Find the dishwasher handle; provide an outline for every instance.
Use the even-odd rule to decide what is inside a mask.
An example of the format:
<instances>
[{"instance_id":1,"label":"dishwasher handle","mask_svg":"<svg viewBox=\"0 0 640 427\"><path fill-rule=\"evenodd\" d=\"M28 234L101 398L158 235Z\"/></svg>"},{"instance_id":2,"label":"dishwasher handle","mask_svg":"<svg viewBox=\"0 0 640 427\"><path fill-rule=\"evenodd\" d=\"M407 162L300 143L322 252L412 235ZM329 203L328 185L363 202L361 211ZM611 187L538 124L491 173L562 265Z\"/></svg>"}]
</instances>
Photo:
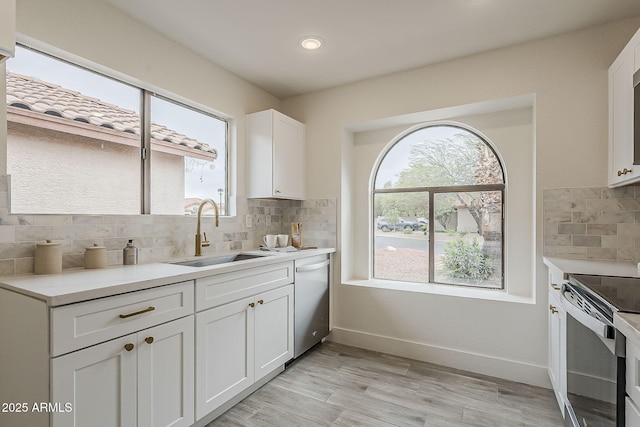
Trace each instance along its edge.
<instances>
[{"instance_id":1,"label":"dishwasher handle","mask_svg":"<svg viewBox=\"0 0 640 427\"><path fill-rule=\"evenodd\" d=\"M307 265L300 266L296 267L296 273L302 272L306 272L315 270L323 268L329 265L330 264L330 260L328 259L324 261L319 263Z\"/></svg>"}]
</instances>

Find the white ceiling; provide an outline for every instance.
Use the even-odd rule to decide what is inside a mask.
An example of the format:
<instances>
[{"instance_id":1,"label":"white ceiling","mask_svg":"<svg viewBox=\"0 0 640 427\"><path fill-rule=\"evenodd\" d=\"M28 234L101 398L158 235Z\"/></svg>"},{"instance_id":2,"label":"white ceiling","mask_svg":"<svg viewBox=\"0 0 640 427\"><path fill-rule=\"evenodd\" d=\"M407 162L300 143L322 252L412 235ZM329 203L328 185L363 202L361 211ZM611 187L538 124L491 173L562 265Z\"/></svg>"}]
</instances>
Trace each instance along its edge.
<instances>
[{"instance_id":1,"label":"white ceiling","mask_svg":"<svg viewBox=\"0 0 640 427\"><path fill-rule=\"evenodd\" d=\"M105 0L138 20L278 97L283 98L438 62L616 20L640 15L640 0L223 0ZM326 44L318 51L305 51L297 45L300 38L309 34L322 37Z\"/></svg>"}]
</instances>

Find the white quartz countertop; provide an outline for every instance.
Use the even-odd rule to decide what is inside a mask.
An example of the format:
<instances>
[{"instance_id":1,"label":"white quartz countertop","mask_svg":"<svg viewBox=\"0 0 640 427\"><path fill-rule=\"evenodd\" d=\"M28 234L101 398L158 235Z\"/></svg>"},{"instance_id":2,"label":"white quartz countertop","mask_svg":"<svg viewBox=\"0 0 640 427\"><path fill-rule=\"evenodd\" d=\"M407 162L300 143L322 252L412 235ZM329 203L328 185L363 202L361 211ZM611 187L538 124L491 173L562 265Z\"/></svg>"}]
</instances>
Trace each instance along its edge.
<instances>
[{"instance_id":1,"label":"white quartz countertop","mask_svg":"<svg viewBox=\"0 0 640 427\"><path fill-rule=\"evenodd\" d=\"M67 270L57 274L41 275L8 276L0 278L0 287L33 297L44 301L51 307L62 305L165 285L238 270L335 252L335 248L321 248L279 253L259 251L241 251L241 253L263 255L257 258L203 267L192 267L172 264L168 263L192 258L184 258L163 262L133 265L111 266L105 269L85 270L87 269ZM212 254L200 258L204 259L227 254Z\"/></svg>"},{"instance_id":2,"label":"white quartz countertop","mask_svg":"<svg viewBox=\"0 0 640 427\"><path fill-rule=\"evenodd\" d=\"M544 257L544 263L549 266L552 266L567 274L585 274L629 277L640 277L637 265L633 263L600 261L576 260L548 257Z\"/></svg>"},{"instance_id":3,"label":"white quartz countertop","mask_svg":"<svg viewBox=\"0 0 640 427\"><path fill-rule=\"evenodd\" d=\"M544 257L544 263L549 266L552 266L567 274L585 274L602 275L626 277L640 277L638 270L637 265L632 263L597 261L574 260ZM640 315L631 313L614 313L614 327L624 335L627 339L632 341L635 345L640 346Z\"/></svg>"},{"instance_id":4,"label":"white quartz countertop","mask_svg":"<svg viewBox=\"0 0 640 427\"><path fill-rule=\"evenodd\" d=\"M629 340L635 344L635 345L640 347L640 315L631 313L615 313L614 316L614 327L619 331Z\"/></svg>"}]
</instances>

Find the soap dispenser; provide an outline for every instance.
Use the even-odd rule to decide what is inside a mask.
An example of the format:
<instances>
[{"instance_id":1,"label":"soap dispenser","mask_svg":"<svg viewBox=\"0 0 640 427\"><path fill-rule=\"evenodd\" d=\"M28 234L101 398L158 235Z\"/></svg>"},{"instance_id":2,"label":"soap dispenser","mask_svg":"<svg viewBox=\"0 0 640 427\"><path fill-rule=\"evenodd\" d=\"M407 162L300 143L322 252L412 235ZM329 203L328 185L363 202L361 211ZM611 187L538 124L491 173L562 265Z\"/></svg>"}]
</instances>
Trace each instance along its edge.
<instances>
[{"instance_id":1,"label":"soap dispenser","mask_svg":"<svg viewBox=\"0 0 640 427\"><path fill-rule=\"evenodd\" d=\"M134 265L138 263L138 250L133 244L133 240L131 239L127 242L127 246L123 250L123 265Z\"/></svg>"}]
</instances>

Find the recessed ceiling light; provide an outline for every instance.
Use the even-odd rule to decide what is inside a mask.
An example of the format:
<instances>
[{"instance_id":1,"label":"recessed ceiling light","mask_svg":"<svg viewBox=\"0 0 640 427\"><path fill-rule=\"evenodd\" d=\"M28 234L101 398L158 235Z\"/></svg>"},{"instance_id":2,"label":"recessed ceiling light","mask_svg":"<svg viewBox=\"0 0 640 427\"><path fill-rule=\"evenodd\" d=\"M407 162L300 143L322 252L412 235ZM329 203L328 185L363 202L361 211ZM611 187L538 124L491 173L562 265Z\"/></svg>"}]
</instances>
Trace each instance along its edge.
<instances>
[{"instance_id":1,"label":"recessed ceiling light","mask_svg":"<svg viewBox=\"0 0 640 427\"><path fill-rule=\"evenodd\" d=\"M323 42L321 38L314 36L305 36L307 37L303 37L300 41L300 46L307 50L315 50L320 48L323 44Z\"/></svg>"}]
</instances>

